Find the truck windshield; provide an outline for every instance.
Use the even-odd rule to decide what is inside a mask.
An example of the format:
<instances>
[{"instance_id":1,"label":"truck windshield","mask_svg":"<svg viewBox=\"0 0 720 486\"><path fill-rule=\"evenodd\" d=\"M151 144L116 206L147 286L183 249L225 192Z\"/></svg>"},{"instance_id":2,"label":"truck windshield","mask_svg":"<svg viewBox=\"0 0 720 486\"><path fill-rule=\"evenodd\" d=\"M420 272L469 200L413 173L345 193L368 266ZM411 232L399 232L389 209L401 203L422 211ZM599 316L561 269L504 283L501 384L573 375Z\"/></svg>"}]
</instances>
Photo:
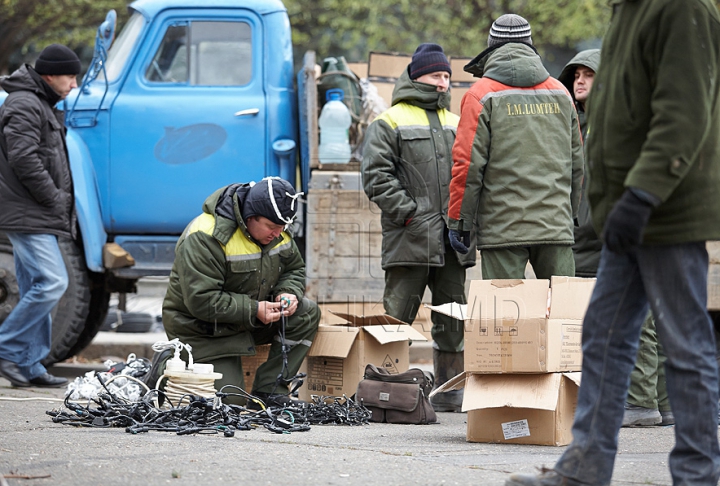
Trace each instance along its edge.
<instances>
[{"instance_id":1,"label":"truck windshield","mask_svg":"<svg viewBox=\"0 0 720 486\"><path fill-rule=\"evenodd\" d=\"M139 12L134 12L126 24L109 50L105 68L108 82L112 82L118 78L123 69L135 43L145 23L144 17ZM97 78L103 81L104 77L102 70Z\"/></svg>"}]
</instances>

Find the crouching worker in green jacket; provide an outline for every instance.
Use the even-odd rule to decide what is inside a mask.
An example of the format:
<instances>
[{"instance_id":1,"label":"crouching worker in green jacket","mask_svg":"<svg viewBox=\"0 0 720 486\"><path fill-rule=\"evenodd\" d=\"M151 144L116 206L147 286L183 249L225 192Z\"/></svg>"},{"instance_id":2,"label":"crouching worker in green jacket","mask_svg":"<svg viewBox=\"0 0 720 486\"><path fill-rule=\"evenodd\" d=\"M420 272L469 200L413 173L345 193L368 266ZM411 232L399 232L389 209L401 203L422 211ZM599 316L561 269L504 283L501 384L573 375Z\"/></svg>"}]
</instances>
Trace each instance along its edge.
<instances>
[{"instance_id":1,"label":"crouching worker in green jacket","mask_svg":"<svg viewBox=\"0 0 720 486\"><path fill-rule=\"evenodd\" d=\"M317 332L320 314L317 304L305 298L305 264L296 244L286 229L296 215L299 195L288 181L270 176L257 183L233 184L219 189L207 198L203 206L203 212L186 227L176 246L175 258L163 307L163 321L168 337L190 345L195 362L213 364L215 371L224 375L215 383L217 390L226 384L245 388L242 366L242 356L255 355L255 345L272 343L267 361L258 367L251 393L270 406L282 406L290 403L288 383L296 374ZM283 358L281 332L285 320L284 341L287 348L287 364ZM225 401L243 404L243 398L229 396ZM251 400L247 407L258 408Z\"/></svg>"}]
</instances>

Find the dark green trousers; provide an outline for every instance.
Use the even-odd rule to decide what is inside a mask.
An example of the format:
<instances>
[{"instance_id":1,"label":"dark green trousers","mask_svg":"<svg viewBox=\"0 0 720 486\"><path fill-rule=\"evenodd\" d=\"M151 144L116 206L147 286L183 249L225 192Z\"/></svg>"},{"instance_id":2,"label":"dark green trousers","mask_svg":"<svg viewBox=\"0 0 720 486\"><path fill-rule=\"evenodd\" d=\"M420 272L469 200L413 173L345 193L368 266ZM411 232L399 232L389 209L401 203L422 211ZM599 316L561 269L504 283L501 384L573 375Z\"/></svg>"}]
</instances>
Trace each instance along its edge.
<instances>
[{"instance_id":1,"label":"dark green trousers","mask_svg":"<svg viewBox=\"0 0 720 486\"><path fill-rule=\"evenodd\" d=\"M547 245L539 245L524 247L512 247L496 249L481 249L481 266L483 279L524 279L527 262L531 263L537 279L548 279L552 276L575 276L575 262L571 246Z\"/></svg>"},{"instance_id":2,"label":"dark green trousers","mask_svg":"<svg viewBox=\"0 0 720 486\"><path fill-rule=\"evenodd\" d=\"M441 267L417 266L399 266L387 268L385 272L385 285L383 303L387 314L409 324L415 320L426 286L432 294L431 302L433 306L454 302L466 304L465 286L466 270L459 262L454 252L450 251L445 253L445 265ZM459 352L464 350L464 322L432 311L431 318L433 324L431 332L436 348L446 352Z\"/></svg>"},{"instance_id":3,"label":"dark green trousers","mask_svg":"<svg viewBox=\"0 0 720 486\"><path fill-rule=\"evenodd\" d=\"M627 402L633 405L651 409L657 409L664 412L670 411L670 407L666 385L664 364L666 359L661 346L657 338L655 323L651 313L648 313L642 327L638 351L634 368L631 374L631 380L628 392Z\"/></svg>"},{"instance_id":4,"label":"dark green trousers","mask_svg":"<svg viewBox=\"0 0 720 486\"><path fill-rule=\"evenodd\" d=\"M300 302L296 312L288 318L285 333L285 342L288 347L286 367L283 361L281 339L280 341L281 322L278 321L252 332L253 337L256 345L272 343L267 361L258 367L252 389L245 391L285 394L289 393L287 387L276 382L281 373L283 378L291 378L296 375L308 351L317 332L321 314L318 304L304 297ZM237 386L245 390L245 385L241 356L233 356L203 361L213 364L216 372L223 374L223 378L216 381L215 385L218 390L225 385L232 385ZM229 397L225 400L230 403L244 404L246 400L235 397ZM228 388L227 392L234 392Z\"/></svg>"}]
</instances>

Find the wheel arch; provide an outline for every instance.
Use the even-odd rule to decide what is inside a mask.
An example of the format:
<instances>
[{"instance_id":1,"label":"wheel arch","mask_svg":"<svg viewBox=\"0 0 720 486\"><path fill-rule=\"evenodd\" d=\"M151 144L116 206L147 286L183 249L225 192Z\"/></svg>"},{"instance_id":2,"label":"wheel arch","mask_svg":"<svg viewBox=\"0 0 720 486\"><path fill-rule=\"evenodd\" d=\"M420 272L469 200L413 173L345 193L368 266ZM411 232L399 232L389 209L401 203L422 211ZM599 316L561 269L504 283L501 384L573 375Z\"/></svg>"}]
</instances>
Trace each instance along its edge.
<instances>
[{"instance_id":1,"label":"wheel arch","mask_svg":"<svg viewBox=\"0 0 720 486\"><path fill-rule=\"evenodd\" d=\"M89 270L99 273L104 272L102 253L103 246L107 241L107 234L103 225L100 192L90 152L86 144L75 130L70 128L67 135L67 145L74 186L74 192L76 209L86 263Z\"/></svg>"}]
</instances>

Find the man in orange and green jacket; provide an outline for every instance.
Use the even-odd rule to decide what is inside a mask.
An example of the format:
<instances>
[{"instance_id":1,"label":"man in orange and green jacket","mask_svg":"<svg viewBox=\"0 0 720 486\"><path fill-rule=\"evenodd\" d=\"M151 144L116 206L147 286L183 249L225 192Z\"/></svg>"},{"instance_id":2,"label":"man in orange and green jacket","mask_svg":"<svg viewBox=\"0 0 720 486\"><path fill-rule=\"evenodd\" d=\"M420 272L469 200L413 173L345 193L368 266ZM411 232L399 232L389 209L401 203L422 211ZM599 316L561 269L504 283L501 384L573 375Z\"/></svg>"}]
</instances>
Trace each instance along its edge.
<instances>
[{"instance_id":1,"label":"man in orange and green jacket","mask_svg":"<svg viewBox=\"0 0 720 486\"><path fill-rule=\"evenodd\" d=\"M583 151L578 117L570 94L559 81L549 76L532 44L530 24L519 15L507 14L494 21L488 40L488 48L465 66L465 70L480 78L463 97L457 135L453 150L453 165L448 216L451 244L456 251L468 252L470 231L475 227L477 234L477 247L481 250L482 278L523 278L527 262L531 262L537 278L548 278L552 275L574 276L573 241L573 220L577 216L583 175Z\"/></svg>"}]
</instances>

